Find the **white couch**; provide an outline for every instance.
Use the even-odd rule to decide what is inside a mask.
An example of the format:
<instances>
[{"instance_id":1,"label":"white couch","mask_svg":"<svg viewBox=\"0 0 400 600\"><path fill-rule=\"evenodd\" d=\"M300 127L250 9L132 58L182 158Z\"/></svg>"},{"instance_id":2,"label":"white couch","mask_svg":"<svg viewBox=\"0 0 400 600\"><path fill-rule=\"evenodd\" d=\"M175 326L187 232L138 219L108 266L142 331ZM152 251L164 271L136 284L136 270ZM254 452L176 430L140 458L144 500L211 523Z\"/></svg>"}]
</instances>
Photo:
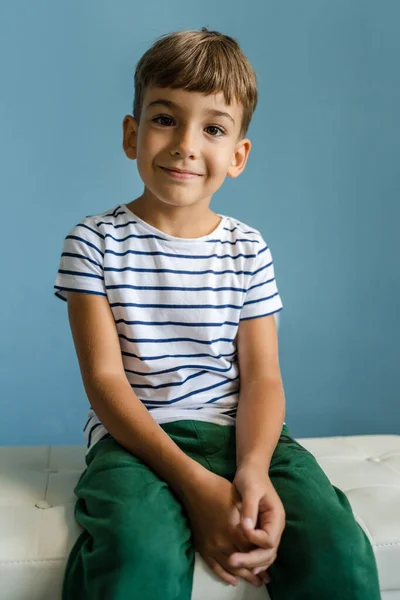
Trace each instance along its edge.
<instances>
[{"instance_id":1,"label":"white couch","mask_svg":"<svg viewBox=\"0 0 400 600\"><path fill-rule=\"evenodd\" d=\"M74 520L74 487L84 466L84 446L34 446L30 447L4 446L0 448L0 600L60 600L61 586L67 556L80 532L80 528ZM383 600L400 600L400 435L369 435L323 438L301 439L297 440L313 453L333 484L345 491L351 503L355 516L370 538L377 558ZM266 587L256 588L241 580L237 588L221 583L208 568L197 554L192 600L268 600Z\"/></svg>"}]
</instances>

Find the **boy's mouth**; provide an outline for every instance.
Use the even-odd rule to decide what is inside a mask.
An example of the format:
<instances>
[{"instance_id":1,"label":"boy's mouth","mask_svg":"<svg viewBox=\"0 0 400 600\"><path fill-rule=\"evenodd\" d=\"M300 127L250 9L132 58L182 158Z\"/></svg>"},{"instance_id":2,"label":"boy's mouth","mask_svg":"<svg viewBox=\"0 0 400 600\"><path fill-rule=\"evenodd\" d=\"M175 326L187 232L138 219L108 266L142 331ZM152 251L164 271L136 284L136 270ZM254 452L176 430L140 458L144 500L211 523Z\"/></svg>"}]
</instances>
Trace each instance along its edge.
<instances>
[{"instance_id":1,"label":"boy's mouth","mask_svg":"<svg viewBox=\"0 0 400 600\"><path fill-rule=\"evenodd\" d=\"M201 175L198 173L194 172L190 170L177 168L173 167L164 167L162 166L161 168L172 171L181 173L186 174Z\"/></svg>"},{"instance_id":2,"label":"boy's mouth","mask_svg":"<svg viewBox=\"0 0 400 600\"><path fill-rule=\"evenodd\" d=\"M161 169L171 176L178 179L190 179L201 176L202 175L193 172L187 171L183 171L176 169L171 169L164 167L160 167Z\"/></svg>"}]
</instances>

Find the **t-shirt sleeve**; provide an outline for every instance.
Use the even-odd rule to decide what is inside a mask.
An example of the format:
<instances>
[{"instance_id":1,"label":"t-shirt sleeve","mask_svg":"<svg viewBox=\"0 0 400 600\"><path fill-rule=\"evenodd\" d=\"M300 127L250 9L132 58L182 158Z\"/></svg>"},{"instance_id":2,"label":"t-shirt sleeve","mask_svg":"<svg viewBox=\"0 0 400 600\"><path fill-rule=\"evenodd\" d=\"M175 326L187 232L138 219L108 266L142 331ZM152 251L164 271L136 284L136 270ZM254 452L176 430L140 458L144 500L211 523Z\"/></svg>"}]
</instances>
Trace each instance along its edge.
<instances>
[{"instance_id":1,"label":"t-shirt sleeve","mask_svg":"<svg viewBox=\"0 0 400 600\"><path fill-rule=\"evenodd\" d=\"M70 291L107 296L104 281L103 267L104 251L104 235L99 231L94 218L86 217L71 230L64 240L62 252L54 287L54 292L57 297L65 301L67 300L66 292Z\"/></svg>"},{"instance_id":2,"label":"t-shirt sleeve","mask_svg":"<svg viewBox=\"0 0 400 600\"><path fill-rule=\"evenodd\" d=\"M250 278L249 286L245 295L243 306L240 315L240 320L245 320L269 315L278 312L284 307L276 283L272 256L269 248L262 237L260 247L254 260L252 274Z\"/></svg>"}]
</instances>

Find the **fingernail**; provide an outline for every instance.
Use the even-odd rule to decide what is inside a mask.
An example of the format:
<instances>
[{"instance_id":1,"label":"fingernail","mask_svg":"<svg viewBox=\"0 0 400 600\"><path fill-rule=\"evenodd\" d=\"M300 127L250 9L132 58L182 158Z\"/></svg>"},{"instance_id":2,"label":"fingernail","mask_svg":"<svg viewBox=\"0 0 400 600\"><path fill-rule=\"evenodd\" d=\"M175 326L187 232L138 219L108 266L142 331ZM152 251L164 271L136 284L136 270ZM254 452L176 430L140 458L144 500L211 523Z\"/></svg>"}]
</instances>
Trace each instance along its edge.
<instances>
[{"instance_id":1,"label":"fingernail","mask_svg":"<svg viewBox=\"0 0 400 600\"><path fill-rule=\"evenodd\" d=\"M243 521L243 525L247 528L253 528L253 522L251 518L245 518Z\"/></svg>"}]
</instances>

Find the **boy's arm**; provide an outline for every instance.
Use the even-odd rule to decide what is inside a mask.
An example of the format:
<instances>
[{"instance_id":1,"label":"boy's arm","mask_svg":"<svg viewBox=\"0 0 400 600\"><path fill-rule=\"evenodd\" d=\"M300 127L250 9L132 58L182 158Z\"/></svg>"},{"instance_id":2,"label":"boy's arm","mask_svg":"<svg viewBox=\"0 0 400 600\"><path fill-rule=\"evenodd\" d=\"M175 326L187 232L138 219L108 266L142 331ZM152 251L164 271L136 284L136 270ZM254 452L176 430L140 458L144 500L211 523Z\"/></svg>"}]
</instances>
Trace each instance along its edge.
<instances>
[{"instance_id":1,"label":"boy's arm","mask_svg":"<svg viewBox=\"0 0 400 600\"><path fill-rule=\"evenodd\" d=\"M271 458L279 439L285 416L285 399L279 364L277 332L274 315L270 315L263 317L244 320L239 322L237 341L240 378L240 390L238 408L236 419L236 447L237 469L241 468L254 467L268 473Z\"/></svg>"},{"instance_id":2,"label":"boy's arm","mask_svg":"<svg viewBox=\"0 0 400 600\"><path fill-rule=\"evenodd\" d=\"M197 462L186 455L158 424L135 394L125 374L118 335L113 315L107 299L98 295L68 292L68 312L70 325L84 386L91 405L104 426L121 445L148 465L162 478L166 481L182 500L196 489L209 472Z\"/></svg>"}]
</instances>

